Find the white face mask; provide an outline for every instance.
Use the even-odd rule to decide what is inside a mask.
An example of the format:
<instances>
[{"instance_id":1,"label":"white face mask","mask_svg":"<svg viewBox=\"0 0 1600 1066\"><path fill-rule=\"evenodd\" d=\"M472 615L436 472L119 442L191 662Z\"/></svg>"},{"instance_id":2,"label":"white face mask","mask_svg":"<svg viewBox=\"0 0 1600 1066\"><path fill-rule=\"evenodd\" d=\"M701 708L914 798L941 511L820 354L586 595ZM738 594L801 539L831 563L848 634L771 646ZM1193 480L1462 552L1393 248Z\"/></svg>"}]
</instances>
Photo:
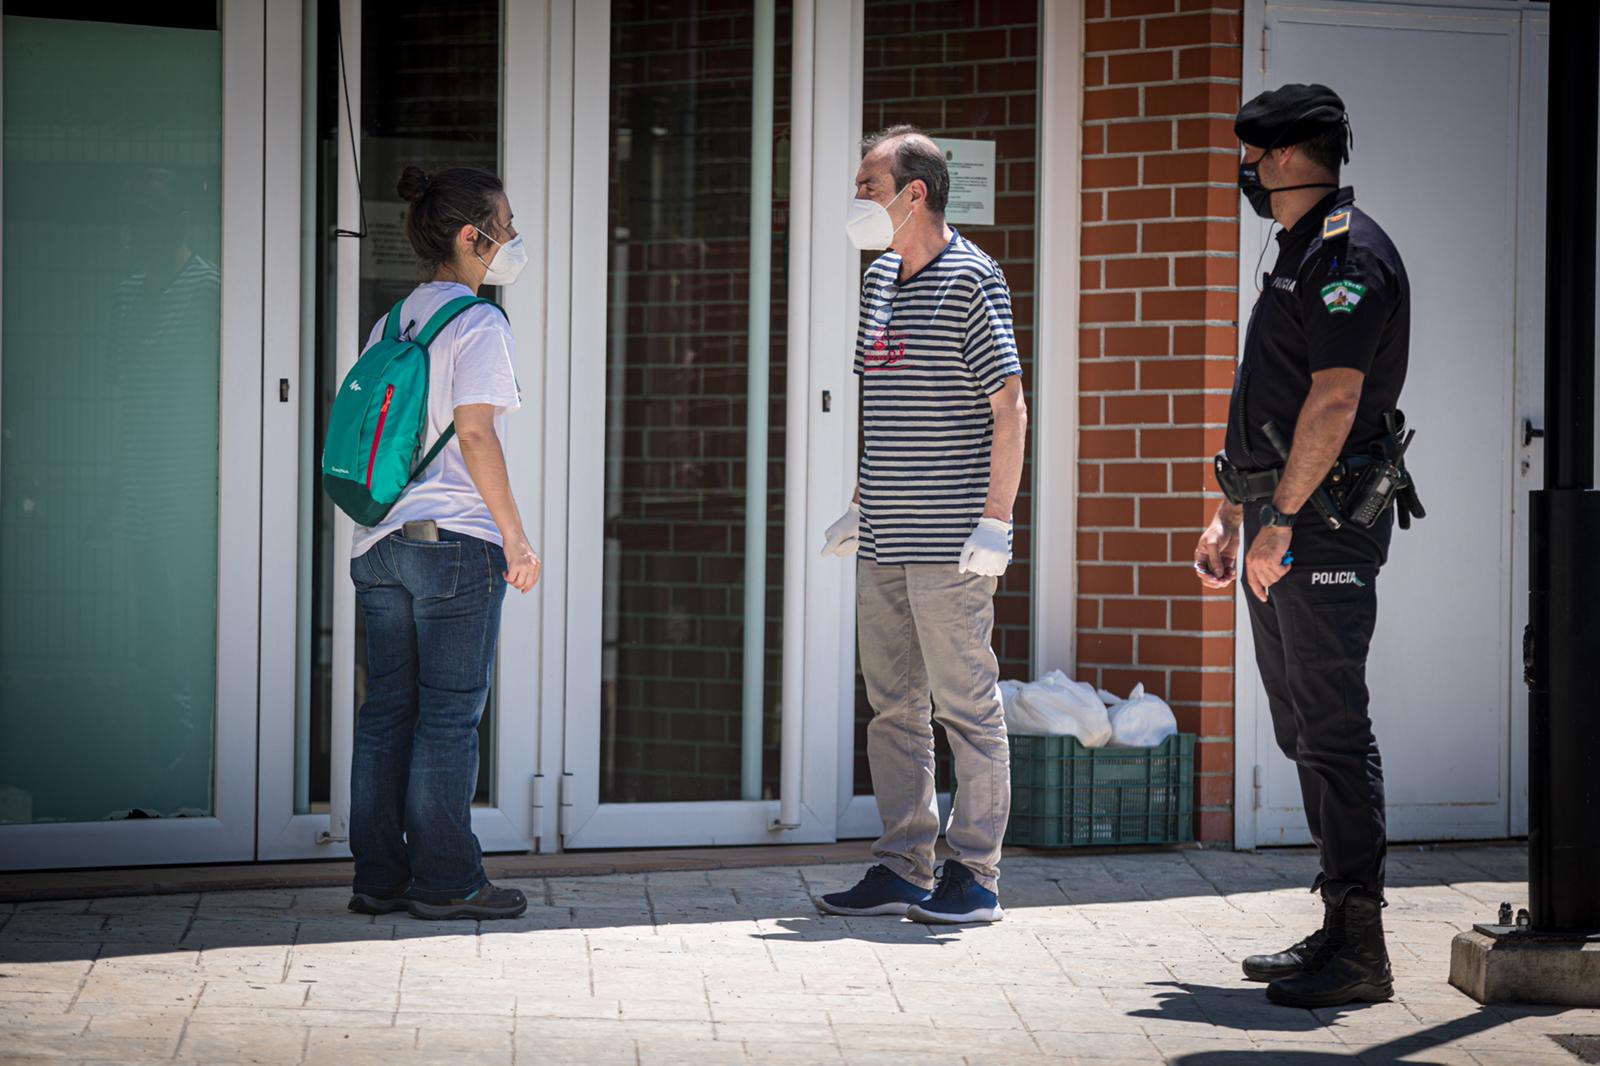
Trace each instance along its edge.
<instances>
[{"instance_id":1,"label":"white face mask","mask_svg":"<svg viewBox=\"0 0 1600 1066\"><path fill-rule=\"evenodd\" d=\"M894 224L886 206L870 199L855 198L848 209L846 225L847 238L860 250L881 250L889 247L898 231L909 220L910 214L898 227ZM889 203L893 203L907 190L903 188Z\"/></svg>"},{"instance_id":2,"label":"white face mask","mask_svg":"<svg viewBox=\"0 0 1600 1066\"><path fill-rule=\"evenodd\" d=\"M519 235L504 243L496 241L478 228L479 235L498 245L496 252L486 266L487 271L483 280L484 284L499 286L509 285L515 281L527 264L529 255L524 245L523 238ZM484 262L479 255L479 263Z\"/></svg>"}]
</instances>

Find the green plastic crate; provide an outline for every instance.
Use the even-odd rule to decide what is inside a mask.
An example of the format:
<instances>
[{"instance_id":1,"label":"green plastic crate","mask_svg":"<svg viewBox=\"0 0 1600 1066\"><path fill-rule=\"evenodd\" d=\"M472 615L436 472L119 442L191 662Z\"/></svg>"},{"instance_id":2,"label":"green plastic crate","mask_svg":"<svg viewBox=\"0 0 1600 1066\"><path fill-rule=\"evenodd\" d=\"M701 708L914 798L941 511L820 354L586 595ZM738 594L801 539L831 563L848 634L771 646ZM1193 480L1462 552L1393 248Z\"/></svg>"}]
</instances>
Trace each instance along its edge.
<instances>
[{"instance_id":1,"label":"green plastic crate","mask_svg":"<svg viewBox=\"0 0 1600 1066\"><path fill-rule=\"evenodd\" d=\"M1193 841L1193 762L1195 734L1176 734L1153 748L1085 748L1074 736L1010 736L1012 806L1005 843L1032 847L1061 847L1129 844L1183 843Z\"/></svg>"}]
</instances>

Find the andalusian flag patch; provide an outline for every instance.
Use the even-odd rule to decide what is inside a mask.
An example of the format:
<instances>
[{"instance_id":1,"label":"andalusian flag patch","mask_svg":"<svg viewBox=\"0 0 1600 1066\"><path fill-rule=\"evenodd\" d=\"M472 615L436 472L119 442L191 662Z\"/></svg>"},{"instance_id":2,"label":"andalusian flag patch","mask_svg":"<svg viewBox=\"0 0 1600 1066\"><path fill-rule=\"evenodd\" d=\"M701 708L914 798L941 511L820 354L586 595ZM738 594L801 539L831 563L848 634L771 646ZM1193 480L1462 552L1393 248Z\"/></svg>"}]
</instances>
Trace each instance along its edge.
<instances>
[{"instance_id":1,"label":"andalusian flag patch","mask_svg":"<svg viewBox=\"0 0 1600 1066\"><path fill-rule=\"evenodd\" d=\"M1321 291L1323 302L1330 313L1352 313L1367 291L1366 286L1352 281L1342 280L1325 285Z\"/></svg>"}]
</instances>

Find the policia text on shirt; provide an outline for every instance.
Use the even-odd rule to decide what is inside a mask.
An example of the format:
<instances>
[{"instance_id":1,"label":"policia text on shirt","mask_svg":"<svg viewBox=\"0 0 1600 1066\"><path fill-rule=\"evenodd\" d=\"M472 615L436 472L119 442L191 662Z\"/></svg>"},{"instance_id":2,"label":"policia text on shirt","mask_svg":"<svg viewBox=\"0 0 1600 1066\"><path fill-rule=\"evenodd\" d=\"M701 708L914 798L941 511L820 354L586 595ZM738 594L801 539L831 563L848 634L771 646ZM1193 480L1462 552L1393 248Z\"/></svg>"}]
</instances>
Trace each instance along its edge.
<instances>
[{"instance_id":1,"label":"policia text on shirt","mask_svg":"<svg viewBox=\"0 0 1600 1066\"><path fill-rule=\"evenodd\" d=\"M1423 513L1404 466L1405 424L1397 406L1408 366L1410 287L1400 255L1383 230L1356 205L1355 189L1338 185L1339 168L1349 159L1350 127L1342 100L1324 85L1288 85L1246 103L1234 125L1243 147L1239 186L1257 213L1280 223L1278 257L1251 315L1230 407L1225 453L1215 463L1225 500L1195 550L1200 582L1218 590L1243 576L1258 662L1279 746L1297 765L1310 832L1320 851L1324 926L1282 953L1245 959L1246 976L1269 982L1268 999L1286 1005L1314 1007L1391 998L1392 981L1381 925L1386 844L1382 764L1369 718L1365 666L1377 612L1377 582L1398 512L1402 527ZM1249 543L1241 575L1237 564L1242 533Z\"/></svg>"}]
</instances>

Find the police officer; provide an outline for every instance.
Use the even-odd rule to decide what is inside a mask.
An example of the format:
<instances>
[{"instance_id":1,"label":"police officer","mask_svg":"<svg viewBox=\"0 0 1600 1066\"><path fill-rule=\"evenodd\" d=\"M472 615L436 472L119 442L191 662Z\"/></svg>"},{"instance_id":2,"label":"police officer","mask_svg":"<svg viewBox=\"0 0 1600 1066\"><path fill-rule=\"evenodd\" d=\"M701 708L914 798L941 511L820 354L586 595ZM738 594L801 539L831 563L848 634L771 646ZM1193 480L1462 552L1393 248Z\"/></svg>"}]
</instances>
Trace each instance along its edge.
<instances>
[{"instance_id":1,"label":"police officer","mask_svg":"<svg viewBox=\"0 0 1600 1066\"><path fill-rule=\"evenodd\" d=\"M1386 846L1383 777L1369 713L1365 666L1376 617L1377 577L1386 557L1395 518L1388 506L1367 529L1343 517L1338 504L1359 470L1392 447L1397 403L1407 371L1410 289L1400 255L1382 228L1357 207L1354 188L1339 186L1339 166L1349 158L1349 124L1341 98L1326 86L1290 84L1252 99L1238 114L1234 128L1242 144L1239 188L1257 213L1280 224L1277 259L1252 313L1232 397L1224 457L1218 458L1218 477L1228 497L1197 544L1196 568L1204 586L1220 590L1239 577L1245 585L1260 677L1267 692L1277 743L1297 766L1310 833L1320 851L1321 871L1313 887L1325 903L1323 928L1279 954L1252 956L1242 964L1247 978L1267 982L1271 1002L1310 1008L1391 998L1392 979L1381 926ZM1240 571L1241 529L1248 548Z\"/></svg>"}]
</instances>

